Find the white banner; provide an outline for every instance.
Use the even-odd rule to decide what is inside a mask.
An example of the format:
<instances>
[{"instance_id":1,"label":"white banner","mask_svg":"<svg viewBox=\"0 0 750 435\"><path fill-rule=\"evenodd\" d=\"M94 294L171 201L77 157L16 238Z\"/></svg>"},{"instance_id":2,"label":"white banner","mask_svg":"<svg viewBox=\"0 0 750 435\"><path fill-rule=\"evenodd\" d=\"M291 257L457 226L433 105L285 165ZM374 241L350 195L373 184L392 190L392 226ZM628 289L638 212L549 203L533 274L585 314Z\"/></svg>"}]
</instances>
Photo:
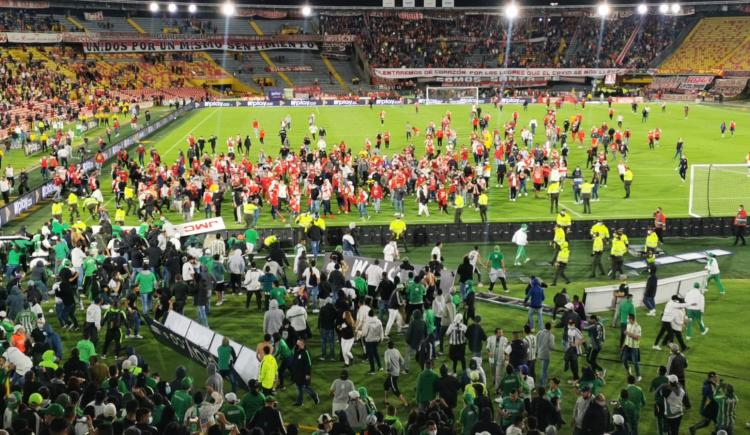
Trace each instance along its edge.
<instances>
[{"instance_id":1,"label":"white banner","mask_svg":"<svg viewBox=\"0 0 750 435\"><path fill-rule=\"evenodd\" d=\"M442 0L442 7L447 8L453 8L454 6L454 0Z\"/></svg>"},{"instance_id":2,"label":"white banner","mask_svg":"<svg viewBox=\"0 0 750 435\"><path fill-rule=\"evenodd\" d=\"M666 278L659 278L657 286L657 291L654 299L656 304L661 304L666 302L671 299L672 295L679 294L684 297L696 281L704 287L708 273L704 270L698 272ZM614 292L618 289L619 285L604 286L585 288L584 302L587 313L597 313L612 310L612 303ZM633 296L633 302L634 306L639 307L643 306L643 296L645 291L646 281L629 284L629 291Z\"/></svg>"},{"instance_id":3,"label":"white banner","mask_svg":"<svg viewBox=\"0 0 750 435\"><path fill-rule=\"evenodd\" d=\"M313 42L290 42L246 43L222 42L207 40L134 40L130 41L113 41L84 43L83 48L85 53L121 53L154 52L197 51L209 51L252 52L274 50L318 50L318 44Z\"/></svg>"},{"instance_id":4,"label":"white banner","mask_svg":"<svg viewBox=\"0 0 750 435\"><path fill-rule=\"evenodd\" d=\"M395 0L383 0L383 7L386 8L394 8L395 6Z\"/></svg>"},{"instance_id":5,"label":"white banner","mask_svg":"<svg viewBox=\"0 0 750 435\"><path fill-rule=\"evenodd\" d=\"M424 7L427 8L435 8L436 6L436 0L424 0Z\"/></svg>"},{"instance_id":6,"label":"white banner","mask_svg":"<svg viewBox=\"0 0 750 435\"><path fill-rule=\"evenodd\" d=\"M2 34L2 41L4 42L26 44L49 44L60 43L62 40L62 33L45 33L23 32L6 32Z\"/></svg>"},{"instance_id":7,"label":"white banner","mask_svg":"<svg viewBox=\"0 0 750 435\"><path fill-rule=\"evenodd\" d=\"M211 232L223 230L226 228L222 216L213 218L195 221L187 223L174 225L176 231L181 237L190 236Z\"/></svg>"},{"instance_id":8,"label":"white banner","mask_svg":"<svg viewBox=\"0 0 750 435\"><path fill-rule=\"evenodd\" d=\"M98 11L96 12L84 12L84 16L85 20L90 21L102 21L104 20L104 16L102 11Z\"/></svg>"},{"instance_id":9,"label":"white banner","mask_svg":"<svg viewBox=\"0 0 750 435\"><path fill-rule=\"evenodd\" d=\"M624 68L618 69L610 68L527 68L425 68L374 68L373 72L377 77L387 79L402 79L436 77L449 77L456 76L469 77L473 76L486 77L497 77L510 76L533 77L602 77L608 74L624 74L630 71Z\"/></svg>"},{"instance_id":10,"label":"white banner","mask_svg":"<svg viewBox=\"0 0 750 435\"><path fill-rule=\"evenodd\" d=\"M403 7L406 8L414 8L415 6L415 0L403 0Z\"/></svg>"}]
</instances>

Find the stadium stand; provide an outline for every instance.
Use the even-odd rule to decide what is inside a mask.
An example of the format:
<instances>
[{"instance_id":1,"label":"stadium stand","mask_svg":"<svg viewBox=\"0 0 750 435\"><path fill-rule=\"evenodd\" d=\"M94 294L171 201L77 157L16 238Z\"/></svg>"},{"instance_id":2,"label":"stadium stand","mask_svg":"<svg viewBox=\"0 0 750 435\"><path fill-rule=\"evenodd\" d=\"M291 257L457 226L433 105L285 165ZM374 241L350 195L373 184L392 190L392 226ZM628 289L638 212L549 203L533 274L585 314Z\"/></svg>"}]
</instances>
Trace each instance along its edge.
<instances>
[{"instance_id":1,"label":"stadium stand","mask_svg":"<svg viewBox=\"0 0 750 435\"><path fill-rule=\"evenodd\" d=\"M714 74L720 74L737 50L743 47L747 48L746 41L750 35L750 17L712 17L702 19L696 26L673 54L658 68L661 73L675 74L692 72ZM738 64L732 64L741 67L742 64L749 63L745 52L744 60L740 60Z\"/></svg>"},{"instance_id":2,"label":"stadium stand","mask_svg":"<svg viewBox=\"0 0 750 435\"><path fill-rule=\"evenodd\" d=\"M722 95L727 98L731 98L736 97L743 93L748 84L748 78L735 78L717 79L713 88L711 91L715 94Z\"/></svg>"}]
</instances>

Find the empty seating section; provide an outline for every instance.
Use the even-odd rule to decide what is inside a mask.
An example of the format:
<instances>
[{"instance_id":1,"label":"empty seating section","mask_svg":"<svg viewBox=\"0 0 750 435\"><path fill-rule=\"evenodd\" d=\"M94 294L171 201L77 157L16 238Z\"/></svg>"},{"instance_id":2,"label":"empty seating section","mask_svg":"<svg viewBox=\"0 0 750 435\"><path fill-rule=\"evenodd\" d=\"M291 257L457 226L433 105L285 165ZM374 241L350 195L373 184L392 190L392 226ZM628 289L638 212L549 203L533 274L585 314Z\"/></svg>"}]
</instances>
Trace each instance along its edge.
<instances>
[{"instance_id":1,"label":"empty seating section","mask_svg":"<svg viewBox=\"0 0 750 435\"><path fill-rule=\"evenodd\" d=\"M727 56L723 65L723 71L750 71L750 34L745 39L731 54Z\"/></svg>"},{"instance_id":2,"label":"empty seating section","mask_svg":"<svg viewBox=\"0 0 750 435\"><path fill-rule=\"evenodd\" d=\"M739 96L747 87L748 83L748 78L728 78L726 79L718 79L715 81L715 85L712 91L715 94L720 94L728 98Z\"/></svg>"},{"instance_id":3,"label":"empty seating section","mask_svg":"<svg viewBox=\"0 0 750 435\"><path fill-rule=\"evenodd\" d=\"M667 73L676 73L693 72L713 74L719 74L728 64L740 66L749 62L747 50L740 52L736 51L742 47L748 48L744 44L750 35L750 17L714 17L702 19L677 49L659 68L660 72Z\"/></svg>"}]
</instances>

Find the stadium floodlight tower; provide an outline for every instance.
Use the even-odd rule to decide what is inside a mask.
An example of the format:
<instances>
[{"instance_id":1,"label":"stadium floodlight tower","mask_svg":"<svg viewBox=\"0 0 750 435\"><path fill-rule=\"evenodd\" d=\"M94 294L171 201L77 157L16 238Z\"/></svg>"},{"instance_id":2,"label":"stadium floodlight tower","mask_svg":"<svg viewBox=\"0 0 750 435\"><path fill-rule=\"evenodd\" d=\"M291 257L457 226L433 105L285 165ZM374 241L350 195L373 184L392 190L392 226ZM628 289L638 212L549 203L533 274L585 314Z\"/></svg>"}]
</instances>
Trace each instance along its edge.
<instances>
[{"instance_id":1,"label":"stadium floodlight tower","mask_svg":"<svg viewBox=\"0 0 750 435\"><path fill-rule=\"evenodd\" d=\"M680 4L678 3L674 3L670 6L670 10L672 14L677 14L680 12L681 8Z\"/></svg>"},{"instance_id":2,"label":"stadium floodlight tower","mask_svg":"<svg viewBox=\"0 0 750 435\"><path fill-rule=\"evenodd\" d=\"M659 12L664 15L665 13L666 15L669 11L669 6L667 3L663 3L659 5Z\"/></svg>"},{"instance_id":3,"label":"stadium floodlight tower","mask_svg":"<svg viewBox=\"0 0 750 435\"><path fill-rule=\"evenodd\" d=\"M609 5L606 1L597 5L597 13L601 18L597 47L596 54L596 67L599 67L601 53L602 49L603 39L605 28L605 22L611 10Z\"/></svg>"},{"instance_id":4,"label":"stadium floodlight tower","mask_svg":"<svg viewBox=\"0 0 750 435\"><path fill-rule=\"evenodd\" d=\"M158 12L160 8L158 3L156 2L151 2L149 5L149 9L152 13L156 13Z\"/></svg>"},{"instance_id":5,"label":"stadium floodlight tower","mask_svg":"<svg viewBox=\"0 0 750 435\"><path fill-rule=\"evenodd\" d=\"M303 17L310 17L312 14L312 8L308 5L304 5L301 9L301 13Z\"/></svg>"},{"instance_id":6,"label":"stadium floodlight tower","mask_svg":"<svg viewBox=\"0 0 750 435\"><path fill-rule=\"evenodd\" d=\"M188 12L192 14L195 14L197 11L197 6L194 4L189 4L188 8Z\"/></svg>"},{"instance_id":7,"label":"stadium floodlight tower","mask_svg":"<svg viewBox=\"0 0 750 435\"><path fill-rule=\"evenodd\" d=\"M639 15L646 15L648 12L648 7L644 2L637 7L637 11Z\"/></svg>"},{"instance_id":8,"label":"stadium floodlight tower","mask_svg":"<svg viewBox=\"0 0 750 435\"><path fill-rule=\"evenodd\" d=\"M174 3L169 3L167 7L168 11L173 14L177 12L177 5Z\"/></svg>"},{"instance_id":9,"label":"stadium floodlight tower","mask_svg":"<svg viewBox=\"0 0 750 435\"><path fill-rule=\"evenodd\" d=\"M222 4L221 9L222 14L227 17L230 17L235 14L236 9L234 4L230 1L226 1L226 2Z\"/></svg>"}]
</instances>

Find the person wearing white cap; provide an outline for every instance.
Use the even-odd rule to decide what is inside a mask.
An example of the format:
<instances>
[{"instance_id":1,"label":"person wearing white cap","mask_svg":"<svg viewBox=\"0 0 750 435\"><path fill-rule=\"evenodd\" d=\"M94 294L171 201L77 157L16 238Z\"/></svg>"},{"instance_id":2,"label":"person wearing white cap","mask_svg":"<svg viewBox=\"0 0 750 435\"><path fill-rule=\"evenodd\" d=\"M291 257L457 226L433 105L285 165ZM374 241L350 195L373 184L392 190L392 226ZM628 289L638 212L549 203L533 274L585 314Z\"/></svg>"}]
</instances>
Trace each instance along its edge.
<instances>
[{"instance_id":1,"label":"person wearing white cap","mask_svg":"<svg viewBox=\"0 0 750 435\"><path fill-rule=\"evenodd\" d=\"M685 391L679 382L677 376L671 374L667 376L668 382L659 387L656 393L656 411L663 417L664 425L667 435L680 435L680 426L684 411L683 399L685 395Z\"/></svg>"},{"instance_id":2,"label":"person wearing white cap","mask_svg":"<svg viewBox=\"0 0 750 435\"><path fill-rule=\"evenodd\" d=\"M514 266L519 266L531 260L527 257L525 249L528 244L527 226L526 224L522 224L519 230L516 231L512 237L512 241L517 247L516 255L514 261Z\"/></svg>"},{"instance_id":3,"label":"person wearing white cap","mask_svg":"<svg viewBox=\"0 0 750 435\"><path fill-rule=\"evenodd\" d=\"M618 414L614 414L612 418L612 422L614 426L614 430L611 433L611 435L629 435L637 432L632 432L628 430L628 428L625 424L625 419L622 415Z\"/></svg>"},{"instance_id":4,"label":"person wearing white cap","mask_svg":"<svg viewBox=\"0 0 750 435\"><path fill-rule=\"evenodd\" d=\"M227 421L240 428L245 426L246 416L244 409L238 403L238 398L234 392L226 393L223 407L222 405L221 410Z\"/></svg>"}]
</instances>

